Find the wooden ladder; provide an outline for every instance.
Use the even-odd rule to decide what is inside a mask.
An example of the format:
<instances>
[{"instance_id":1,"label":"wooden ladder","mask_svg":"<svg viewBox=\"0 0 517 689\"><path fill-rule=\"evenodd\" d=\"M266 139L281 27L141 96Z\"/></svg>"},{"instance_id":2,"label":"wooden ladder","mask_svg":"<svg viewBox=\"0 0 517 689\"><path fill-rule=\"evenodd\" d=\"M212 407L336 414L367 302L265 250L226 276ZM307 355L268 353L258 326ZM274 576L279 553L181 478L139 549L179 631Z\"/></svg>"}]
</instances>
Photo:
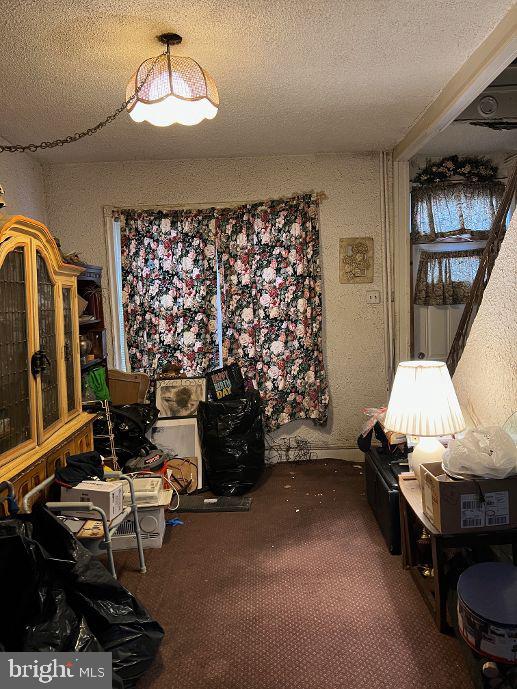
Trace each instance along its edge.
<instances>
[{"instance_id":1,"label":"wooden ladder","mask_svg":"<svg viewBox=\"0 0 517 689\"><path fill-rule=\"evenodd\" d=\"M504 237L506 228L506 219L515 193L517 189L517 163L508 179L503 197L492 222L488 239L467 301L453 342L447 360L447 365L452 378L466 345L472 324L482 300L485 289L488 283Z\"/></svg>"}]
</instances>

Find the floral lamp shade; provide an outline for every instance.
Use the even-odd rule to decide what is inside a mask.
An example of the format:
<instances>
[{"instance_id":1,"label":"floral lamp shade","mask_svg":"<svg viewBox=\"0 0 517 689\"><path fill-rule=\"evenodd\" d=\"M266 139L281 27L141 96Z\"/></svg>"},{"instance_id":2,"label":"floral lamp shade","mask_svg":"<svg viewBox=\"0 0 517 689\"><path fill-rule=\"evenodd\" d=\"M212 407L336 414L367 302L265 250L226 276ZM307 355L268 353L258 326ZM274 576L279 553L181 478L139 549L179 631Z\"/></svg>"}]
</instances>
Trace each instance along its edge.
<instances>
[{"instance_id":1,"label":"floral lamp shade","mask_svg":"<svg viewBox=\"0 0 517 689\"><path fill-rule=\"evenodd\" d=\"M217 87L212 77L196 61L189 57L174 55L168 52L144 61L131 78L127 87L126 98L131 100L127 108L132 119L137 122L147 121L156 126L168 126L175 123L186 125L196 125L204 119L213 119L218 112L219 98Z\"/></svg>"},{"instance_id":2,"label":"floral lamp shade","mask_svg":"<svg viewBox=\"0 0 517 689\"><path fill-rule=\"evenodd\" d=\"M407 361L399 364L396 374L385 419L385 428L408 435L423 437L443 436L460 432L465 429L465 423L447 366L444 362L434 361Z\"/></svg>"}]
</instances>

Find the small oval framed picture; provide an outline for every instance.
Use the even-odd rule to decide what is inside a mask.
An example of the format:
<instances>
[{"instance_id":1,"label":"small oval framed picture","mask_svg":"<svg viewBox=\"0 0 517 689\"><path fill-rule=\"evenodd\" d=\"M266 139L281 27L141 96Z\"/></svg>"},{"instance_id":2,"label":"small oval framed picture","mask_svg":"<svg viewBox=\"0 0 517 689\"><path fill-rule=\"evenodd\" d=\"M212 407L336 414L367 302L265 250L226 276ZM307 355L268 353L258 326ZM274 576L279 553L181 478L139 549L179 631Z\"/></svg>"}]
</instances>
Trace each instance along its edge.
<instances>
[{"instance_id":1,"label":"small oval framed picture","mask_svg":"<svg viewBox=\"0 0 517 689\"><path fill-rule=\"evenodd\" d=\"M159 411L159 418L187 418L196 416L198 405L200 401L206 401L206 377L180 378L168 378L164 377L156 379L156 405Z\"/></svg>"}]
</instances>

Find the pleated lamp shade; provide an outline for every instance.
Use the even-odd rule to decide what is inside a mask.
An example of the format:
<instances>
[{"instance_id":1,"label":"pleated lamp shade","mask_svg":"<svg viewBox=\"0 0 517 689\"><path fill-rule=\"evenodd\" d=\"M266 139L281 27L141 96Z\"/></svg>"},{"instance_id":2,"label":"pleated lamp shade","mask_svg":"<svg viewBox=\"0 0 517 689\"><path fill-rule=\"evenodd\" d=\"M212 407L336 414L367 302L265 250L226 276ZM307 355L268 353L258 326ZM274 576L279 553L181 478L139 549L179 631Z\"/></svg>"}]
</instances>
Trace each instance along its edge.
<instances>
[{"instance_id":1,"label":"pleated lamp shade","mask_svg":"<svg viewBox=\"0 0 517 689\"><path fill-rule=\"evenodd\" d=\"M219 104L219 97L216 85L212 77L196 61L189 57L174 55L167 52L156 58L150 58L142 63L129 82L126 93L127 100L140 88L136 97L127 108L132 119L138 122L147 121L156 126L168 126L175 123L186 125L196 125L204 119L212 119L217 115Z\"/></svg>"},{"instance_id":2,"label":"pleated lamp shade","mask_svg":"<svg viewBox=\"0 0 517 689\"><path fill-rule=\"evenodd\" d=\"M392 390L385 419L385 428L403 434L424 437L441 436L457 433L465 429L465 423L446 363L435 361L408 361L399 363Z\"/></svg>"}]
</instances>

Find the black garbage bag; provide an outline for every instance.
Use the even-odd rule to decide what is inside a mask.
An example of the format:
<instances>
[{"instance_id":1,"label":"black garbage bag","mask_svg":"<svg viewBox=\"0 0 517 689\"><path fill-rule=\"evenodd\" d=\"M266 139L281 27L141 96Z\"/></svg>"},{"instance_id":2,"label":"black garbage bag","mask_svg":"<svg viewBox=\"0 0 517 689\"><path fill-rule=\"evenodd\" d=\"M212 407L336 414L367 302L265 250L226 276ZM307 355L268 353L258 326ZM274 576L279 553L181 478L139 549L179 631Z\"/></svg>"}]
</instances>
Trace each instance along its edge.
<instances>
[{"instance_id":1,"label":"black garbage bag","mask_svg":"<svg viewBox=\"0 0 517 689\"><path fill-rule=\"evenodd\" d=\"M241 495L251 489L259 478L264 468L265 456L265 444L260 395L256 390L249 390L242 397L234 399L225 399L215 402L199 402L197 417L204 466L209 487L217 495Z\"/></svg>"},{"instance_id":2,"label":"black garbage bag","mask_svg":"<svg viewBox=\"0 0 517 689\"><path fill-rule=\"evenodd\" d=\"M157 652L164 632L161 627L123 586L113 578L100 562L91 555L56 517L43 508L36 507L31 515L23 515L21 519L0 521L0 568L4 609L13 614L16 621L13 627L11 615L2 616L0 624L0 643L10 650L101 650L113 653L113 671L123 682L125 689L133 686L136 681L150 666ZM16 590L21 597L12 595Z\"/></svg>"},{"instance_id":3,"label":"black garbage bag","mask_svg":"<svg viewBox=\"0 0 517 689\"><path fill-rule=\"evenodd\" d=\"M0 578L3 594L1 598L3 614L0 618L0 645L10 651L101 651L102 649L83 616L76 614L69 605L61 581L53 577L51 569L47 566L46 555L40 546L32 537L32 524L29 517L23 515L18 519L8 519L0 521Z\"/></svg>"}]
</instances>

